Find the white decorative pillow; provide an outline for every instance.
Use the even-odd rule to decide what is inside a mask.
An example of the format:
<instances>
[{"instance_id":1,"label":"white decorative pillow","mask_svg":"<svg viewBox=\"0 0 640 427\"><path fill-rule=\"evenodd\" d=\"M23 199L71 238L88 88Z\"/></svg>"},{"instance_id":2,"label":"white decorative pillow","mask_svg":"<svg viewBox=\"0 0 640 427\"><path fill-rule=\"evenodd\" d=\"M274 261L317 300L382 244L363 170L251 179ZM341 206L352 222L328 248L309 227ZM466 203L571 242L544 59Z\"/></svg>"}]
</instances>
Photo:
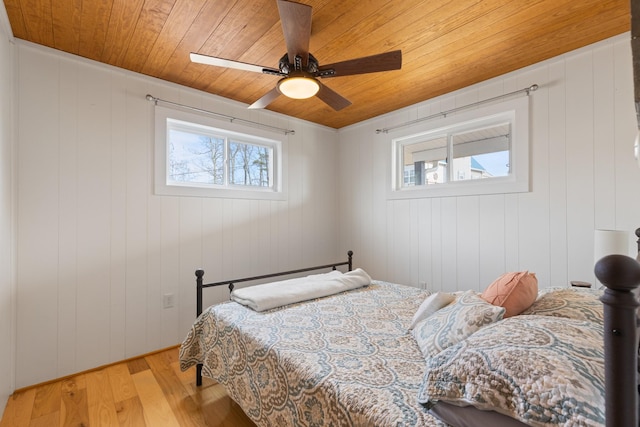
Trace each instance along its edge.
<instances>
[{"instance_id":1,"label":"white decorative pillow","mask_svg":"<svg viewBox=\"0 0 640 427\"><path fill-rule=\"evenodd\" d=\"M505 308L493 305L485 301L473 291L469 290L465 292L453 303L441 309L431 316L419 322L412 331L414 337L425 358L429 359L449 347L465 339L484 326L502 319L505 312Z\"/></svg>"},{"instance_id":2,"label":"white decorative pillow","mask_svg":"<svg viewBox=\"0 0 640 427\"><path fill-rule=\"evenodd\" d=\"M413 317L412 323L409 327L410 330L414 328L420 321L429 317L455 300L455 296L451 294L443 292L437 292L428 296L419 307Z\"/></svg>"}]
</instances>

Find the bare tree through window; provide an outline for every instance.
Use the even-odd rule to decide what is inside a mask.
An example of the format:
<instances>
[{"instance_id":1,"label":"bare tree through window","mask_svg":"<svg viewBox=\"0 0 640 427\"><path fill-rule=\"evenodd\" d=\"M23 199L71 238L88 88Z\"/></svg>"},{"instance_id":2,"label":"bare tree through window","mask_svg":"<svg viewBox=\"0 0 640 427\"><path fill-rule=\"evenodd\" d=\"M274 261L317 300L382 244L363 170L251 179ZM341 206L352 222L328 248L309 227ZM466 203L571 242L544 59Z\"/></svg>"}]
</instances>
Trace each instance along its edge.
<instances>
[{"instance_id":1,"label":"bare tree through window","mask_svg":"<svg viewBox=\"0 0 640 427\"><path fill-rule=\"evenodd\" d=\"M230 184L257 186L269 186L269 149L262 146L232 141L230 144Z\"/></svg>"},{"instance_id":2,"label":"bare tree through window","mask_svg":"<svg viewBox=\"0 0 640 427\"><path fill-rule=\"evenodd\" d=\"M168 158L168 181L178 183L189 183L267 187L271 186L271 172L273 147L235 140L223 136L205 135L201 133L188 131L181 128L170 128L169 133Z\"/></svg>"}]
</instances>

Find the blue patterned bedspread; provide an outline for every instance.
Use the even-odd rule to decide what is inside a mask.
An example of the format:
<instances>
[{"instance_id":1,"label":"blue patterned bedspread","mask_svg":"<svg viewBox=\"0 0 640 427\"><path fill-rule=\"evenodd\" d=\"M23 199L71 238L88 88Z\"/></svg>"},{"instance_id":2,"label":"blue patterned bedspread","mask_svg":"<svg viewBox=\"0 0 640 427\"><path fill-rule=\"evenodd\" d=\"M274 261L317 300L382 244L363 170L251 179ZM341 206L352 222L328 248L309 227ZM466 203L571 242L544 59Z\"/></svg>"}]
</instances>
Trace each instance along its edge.
<instances>
[{"instance_id":1,"label":"blue patterned bedspread","mask_svg":"<svg viewBox=\"0 0 640 427\"><path fill-rule=\"evenodd\" d=\"M407 328L418 306L424 299L426 292L416 288L375 281L372 285L357 290L259 313L231 301L210 307L195 322L180 349L181 368L185 370L197 363L203 363L203 374L223 384L230 395L258 426L443 426L416 401L425 369L425 360Z\"/></svg>"}]
</instances>

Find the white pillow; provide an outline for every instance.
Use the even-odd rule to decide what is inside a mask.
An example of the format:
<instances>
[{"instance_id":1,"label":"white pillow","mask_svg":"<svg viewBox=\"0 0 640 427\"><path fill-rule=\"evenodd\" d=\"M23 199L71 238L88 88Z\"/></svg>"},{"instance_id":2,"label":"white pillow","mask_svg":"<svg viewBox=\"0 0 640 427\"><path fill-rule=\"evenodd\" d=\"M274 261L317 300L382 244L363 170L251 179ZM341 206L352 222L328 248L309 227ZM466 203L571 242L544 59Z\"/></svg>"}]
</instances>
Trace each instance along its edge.
<instances>
[{"instance_id":1,"label":"white pillow","mask_svg":"<svg viewBox=\"0 0 640 427\"><path fill-rule=\"evenodd\" d=\"M411 325L409 326L409 330L413 329L420 321L429 317L442 308L454 301L455 296L451 294L443 292L436 292L427 297L418 308L413 317Z\"/></svg>"},{"instance_id":2,"label":"white pillow","mask_svg":"<svg viewBox=\"0 0 640 427\"><path fill-rule=\"evenodd\" d=\"M443 308L430 317L419 322L414 329L412 333L419 347L426 359L433 357L445 349L465 339L481 328L502 319L506 308L493 305L485 301L473 291L469 290L465 292L453 303Z\"/></svg>"}]
</instances>

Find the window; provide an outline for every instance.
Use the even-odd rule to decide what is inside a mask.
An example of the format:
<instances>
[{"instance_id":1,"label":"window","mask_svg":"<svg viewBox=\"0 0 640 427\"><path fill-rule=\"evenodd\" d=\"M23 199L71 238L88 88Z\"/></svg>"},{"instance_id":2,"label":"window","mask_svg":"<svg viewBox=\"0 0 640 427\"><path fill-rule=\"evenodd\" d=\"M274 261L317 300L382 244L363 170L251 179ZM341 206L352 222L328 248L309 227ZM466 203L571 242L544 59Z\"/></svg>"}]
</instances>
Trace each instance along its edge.
<instances>
[{"instance_id":1,"label":"window","mask_svg":"<svg viewBox=\"0 0 640 427\"><path fill-rule=\"evenodd\" d=\"M393 139L392 189L389 198L434 197L479 194L489 194L528 191L528 97L445 118L433 123L430 127L420 132Z\"/></svg>"},{"instance_id":2,"label":"window","mask_svg":"<svg viewBox=\"0 0 640 427\"><path fill-rule=\"evenodd\" d=\"M234 130L219 128L219 124L208 118L193 114L176 111L156 106L156 194L269 199L283 199L281 182L282 160L282 143L277 140L256 135L259 131L251 129L241 129L253 133L237 132L240 128L235 125Z\"/></svg>"},{"instance_id":3,"label":"window","mask_svg":"<svg viewBox=\"0 0 640 427\"><path fill-rule=\"evenodd\" d=\"M505 177L509 175L509 171L511 147L511 129L510 122L484 126L480 126L471 130L462 132L454 132L421 141L403 144L404 187L419 185L435 185L447 182L500 177ZM418 178L407 181L407 174ZM446 162L449 157L453 159L451 163Z\"/></svg>"},{"instance_id":4,"label":"window","mask_svg":"<svg viewBox=\"0 0 640 427\"><path fill-rule=\"evenodd\" d=\"M249 142L244 142L242 136L233 137L221 130L197 125L172 119L167 119L168 166L167 185L248 186L269 188L273 187L273 146Z\"/></svg>"}]
</instances>

